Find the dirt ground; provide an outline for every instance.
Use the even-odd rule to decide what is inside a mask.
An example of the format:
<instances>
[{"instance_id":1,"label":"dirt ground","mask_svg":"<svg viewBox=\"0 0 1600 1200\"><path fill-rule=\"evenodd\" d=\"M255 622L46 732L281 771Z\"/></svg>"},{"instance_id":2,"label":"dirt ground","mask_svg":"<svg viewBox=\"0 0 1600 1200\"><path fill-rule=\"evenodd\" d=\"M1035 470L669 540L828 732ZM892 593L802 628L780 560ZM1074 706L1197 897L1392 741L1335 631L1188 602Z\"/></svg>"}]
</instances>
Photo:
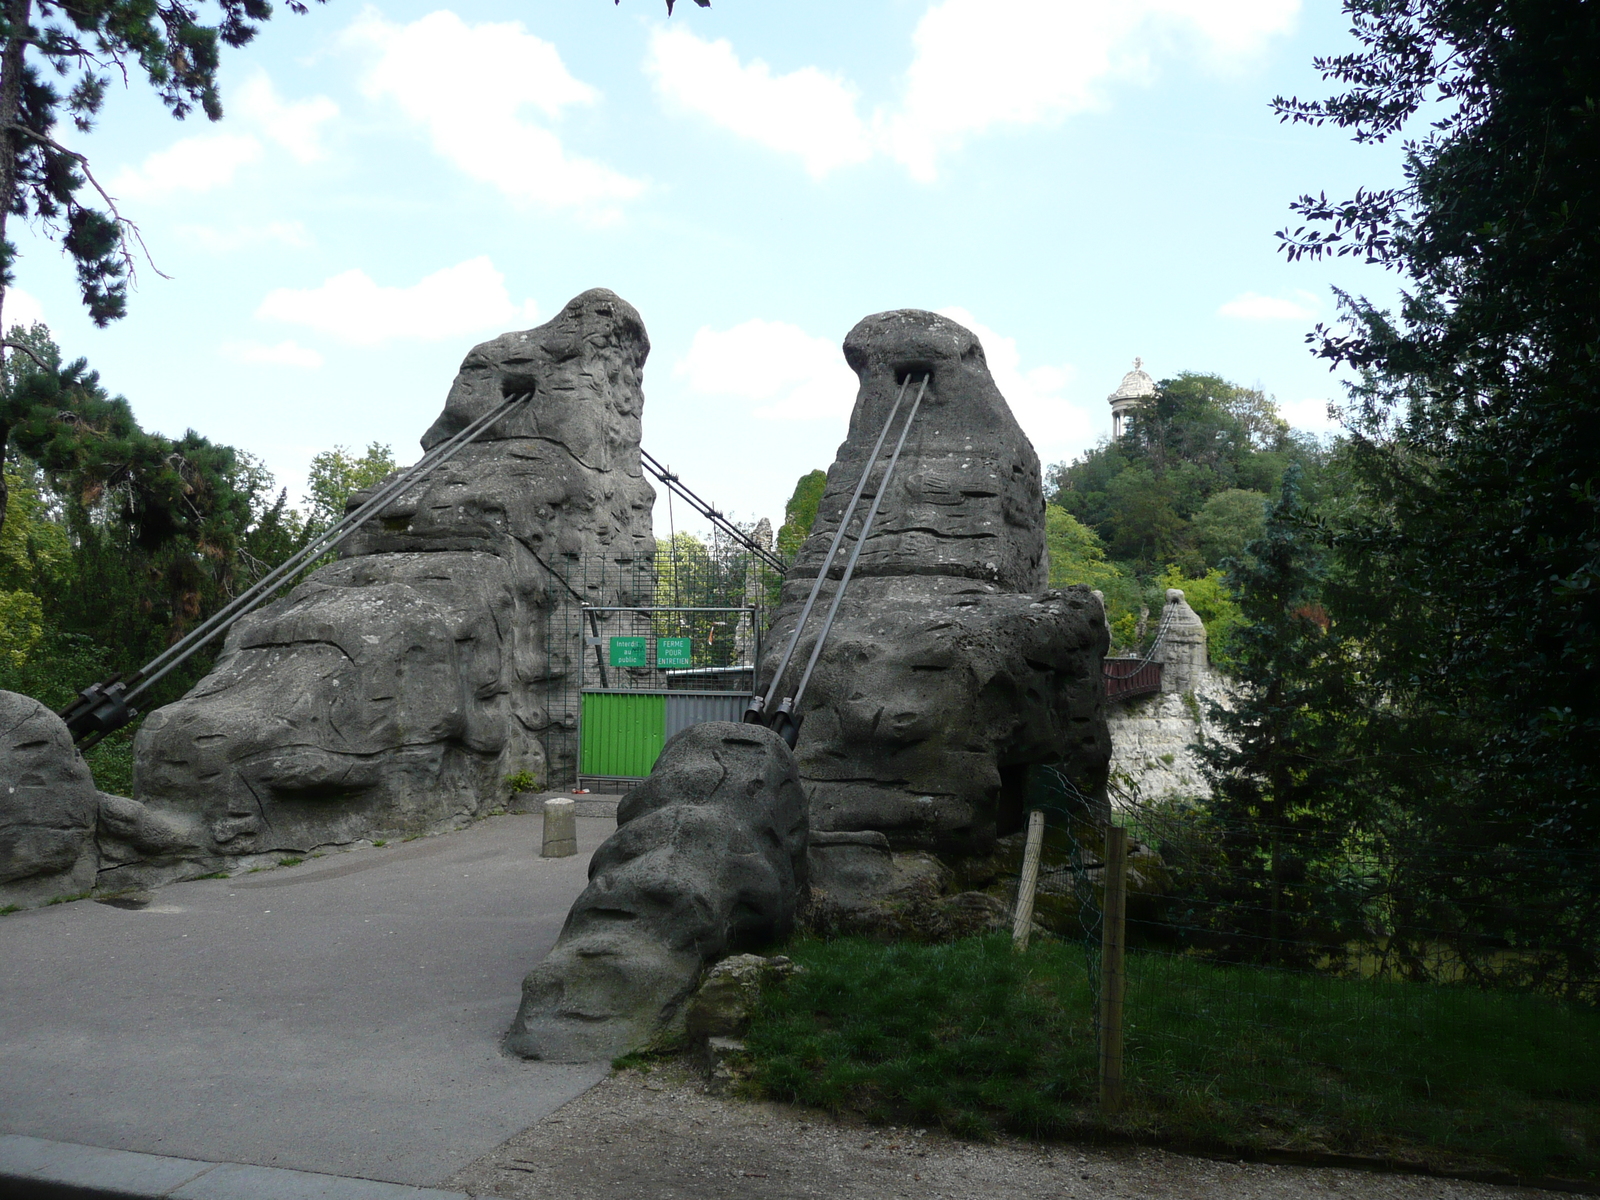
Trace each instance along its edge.
<instances>
[{"instance_id":1,"label":"dirt ground","mask_svg":"<svg viewBox=\"0 0 1600 1200\"><path fill-rule=\"evenodd\" d=\"M919 1200L1094 1200L1113 1197L1146 1200L1293 1200L1330 1197L1394 1200L1505 1200L1566 1194L1398 1174L1215 1161L1145 1148L1094 1148L1009 1142L979 1146L920 1129L852 1126L813 1111L709 1095L701 1079L677 1064L616 1074L450 1178L443 1186L511 1200L781 1200L817 1197L915 1198Z\"/></svg>"}]
</instances>

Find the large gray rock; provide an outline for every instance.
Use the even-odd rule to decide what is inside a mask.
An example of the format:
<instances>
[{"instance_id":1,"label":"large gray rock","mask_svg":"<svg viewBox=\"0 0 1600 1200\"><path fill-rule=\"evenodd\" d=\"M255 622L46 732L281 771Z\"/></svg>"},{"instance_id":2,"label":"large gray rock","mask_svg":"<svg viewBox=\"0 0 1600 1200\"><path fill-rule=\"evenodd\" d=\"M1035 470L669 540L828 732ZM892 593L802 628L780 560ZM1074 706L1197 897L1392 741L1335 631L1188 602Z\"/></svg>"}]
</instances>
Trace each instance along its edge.
<instances>
[{"instance_id":1,"label":"large gray rock","mask_svg":"<svg viewBox=\"0 0 1600 1200\"><path fill-rule=\"evenodd\" d=\"M899 310L865 317L846 335L844 356L861 381L846 437L830 469L815 523L787 578L794 581L813 579L905 376L912 376L895 430L884 447L880 461L886 462L899 426L917 391L917 381L925 372L933 375L891 484L855 571L858 578L922 576L961 578L989 583L1006 592L1037 592L1047 587L1048 571L1040 461L991 377L978 338L954 321L922 310ZM841 554L830 572L837 578L844 566ZM858 523L873 493L869 489L856 518Z\"/></svg>"},{"instance_id":2,"label":"large gray rock","mask_svg":"<svg viewBox=\"0 0 1600 1200\"><path fill-rule=\"evenodd\" d=\"M881 831L895 849L980 854L1021 824L1028 767L1057 763L1096 804L1102 804L1110 752L1100 678L1108 637L1102 606L1086 587L1044 591L1048 574L1039 460L989 375L981 346L968 330L934 313L900 310L866 318L846 337L845 355L862 380L848 434L831 469L816 523L788 576L759 675L766 687L901 381L928 373L932 379L804 700L796 759L817 831ZM821 623L813 617L778 695L792 693ZM820 877L829 874L828 860L861 857L842 845L814 855ZM848 537L830 575L838 576L853 542ZM875 481L864 498L854 528L878 485Z\"/></svg>"},{"instance_id":3,"label":"large gray rock","mask_svg":"<svg viewBox=\"0 0 1600 1200\"><path fill-rule=\"evenodd\" d=\"M62 719L35 699L8 691L0 691L0 907L32 907L63 896L81 894L94 886L99 857L94 840L100 794Z\"/></svg>"},{"instance_id":4,"label":"large gray rock","mask_svg":"<svg viewBox=\"0 0 1600 1200\"><path fill-rule=\"evenodd\" d=\"M610 291L598 289L577 296L552 321L536 329L504 335L469 352L439 418L423 437L425 448L438 444L511 394L532 390L535 398L396 500L342 545L339 560L317 571L288 596L234 626L213 672L182 700L148 716L135 744L135 797L161 815L197 819L198 843L122 867L123 883L146 882L181 859L188 868L244 862L257 855L449 827L505 801L504 778L525 771L537 780L571 776L576 755L577 687L565 685L581 664L577 593L564 582L570 564L608 562L607 584L583 594L593 604L643 603L626 590L627 567L654 554L650 517L654 495L640 467L641 371L650 346L637 311Z\"/></svg>"},{"instance_id":5,"label":"large gray rock","mask_svg":"<svg viewBox=\"0 0 1600 1200\"><path fill-rule=\"evenodd\" d=\"M684 730L667 743L649 779L626 796L618 809L618 831L595 852L590 865L590 884L575 903L554 949L525 979L522 1001L506 1043L518 1055L557 1061L589 1061L612 1057L645 1044L673 1015L692 990L705 963L788 936L806 878L807 810L788 746L765 727L711 721Z\"/></svg>"}]
</instances>

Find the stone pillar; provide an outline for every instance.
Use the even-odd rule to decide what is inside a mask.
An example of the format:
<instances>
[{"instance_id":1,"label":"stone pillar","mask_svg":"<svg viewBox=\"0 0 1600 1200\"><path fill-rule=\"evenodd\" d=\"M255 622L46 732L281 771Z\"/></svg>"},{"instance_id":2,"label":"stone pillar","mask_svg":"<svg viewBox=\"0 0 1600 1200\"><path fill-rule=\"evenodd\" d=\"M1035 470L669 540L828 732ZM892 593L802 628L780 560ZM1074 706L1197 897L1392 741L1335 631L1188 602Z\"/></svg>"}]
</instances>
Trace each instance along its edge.
<instances>
[{"instance_id":1,"label":"stone pillar","mask_svg":"<svg viewBox=\"0 0 1600 1200\"><path fill-rule=\"evenodd\" d=\"M577 854L576 827L575 819L576 813L575 802L569 797L559 797L546 800L543 806L543 822L542 857L563 857Z\"/></svg>"},{"instance_id":2,"label":"stone pillar","mask_svg":"<svg viewBox=\"0 0 1600 1200\"><path fill-rule=\"evenodd\" d=\"M1167 589L1166 609L1161 620L1166 630L1153 658L1163 664L1161 691L1169 694L1193 691L1205 678L1208 668L1207 635L1203 621L1187 603L1182 589Z\"/></svg>"},{"instance_id":3,"label":"stone pillar","mask_svg":"<svg viewBox=\"0 0 1600 1200\"><path fill-rule=\"evenodd\" d=\"M738 664L754 664L756 660L756 641L754 624L763 614L759 611L746 620L746 614L740 614L736 628L735 658ZM747 552L747 577L743 603L760 611L766 608L762 585L762 562L755 554ZM773 549L774 537L770 520L762 517L751 534L751 539L768 552Z\"/></svg>"}]
</instances>

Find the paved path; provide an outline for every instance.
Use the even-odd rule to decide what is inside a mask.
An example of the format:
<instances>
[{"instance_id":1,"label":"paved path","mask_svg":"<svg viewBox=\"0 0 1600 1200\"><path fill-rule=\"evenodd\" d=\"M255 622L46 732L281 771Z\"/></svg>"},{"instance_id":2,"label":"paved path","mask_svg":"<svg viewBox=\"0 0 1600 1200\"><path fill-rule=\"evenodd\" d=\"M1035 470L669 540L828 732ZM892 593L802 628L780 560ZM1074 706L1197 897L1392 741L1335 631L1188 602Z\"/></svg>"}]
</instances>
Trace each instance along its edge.
<instances>
[{"instance_id":1,"label":"paved path","mask_svg":"<svg viewBox=\"0 0 1600 1200\"><path fill-rule=\"evenodd\" d=\"M573 1098L606 1074L606 1065L576 1067L531 1063L503 1056L497 1043L514 1014L521 977L547 952L584 881L589 854L615 826L609 819L579 819L580 854L566 859L539 859L540 817L516 815L488 819L463 831L381 848L360 849L237 878L176 884L157 891L148 907L133 911L85 901L0 917L0 1133L217 1162L252 1164L432 1186Z\"/></svg>"}]
</instances>

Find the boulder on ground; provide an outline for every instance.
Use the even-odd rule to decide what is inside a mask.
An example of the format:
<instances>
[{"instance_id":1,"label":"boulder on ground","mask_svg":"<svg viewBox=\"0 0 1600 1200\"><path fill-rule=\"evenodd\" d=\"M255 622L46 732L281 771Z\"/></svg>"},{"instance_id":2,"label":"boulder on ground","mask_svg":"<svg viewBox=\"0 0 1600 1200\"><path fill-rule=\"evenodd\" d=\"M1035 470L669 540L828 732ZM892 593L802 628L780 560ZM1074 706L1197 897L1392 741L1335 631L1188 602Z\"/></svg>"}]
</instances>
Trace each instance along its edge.
<instances>
[{"instance_id":1,"label":"boulder on ground","mask_svg":"<svg viewBox=\"0 0 1600 1200\"><path fill-rule=\"evenodd\" d=\"M95 834L100 796L90 772L63 721L39 701L17 693L0 690L0 906L34 907L63 896L83 894L94 886L99 862Z\"/></svg>"},{"instance_id":2,"label":"boulder on ground","mask_svg":"<svg viewBox=\"0 0 1600 1200\"><path fill-rule=\"evenodd\" d=\"M525 979L522 1001L505 1044L521 1056L558 1061L607 1059L645 1044L676 1015L707 962L784 938L791 932L806 878L807 813L790 750L780 737L759 726L710 721L684 730L666 744L649 779L625 796L618 809L618 830L593 854L589 885L574 904L554 949Z\"/></svg>"}]
</instances>

